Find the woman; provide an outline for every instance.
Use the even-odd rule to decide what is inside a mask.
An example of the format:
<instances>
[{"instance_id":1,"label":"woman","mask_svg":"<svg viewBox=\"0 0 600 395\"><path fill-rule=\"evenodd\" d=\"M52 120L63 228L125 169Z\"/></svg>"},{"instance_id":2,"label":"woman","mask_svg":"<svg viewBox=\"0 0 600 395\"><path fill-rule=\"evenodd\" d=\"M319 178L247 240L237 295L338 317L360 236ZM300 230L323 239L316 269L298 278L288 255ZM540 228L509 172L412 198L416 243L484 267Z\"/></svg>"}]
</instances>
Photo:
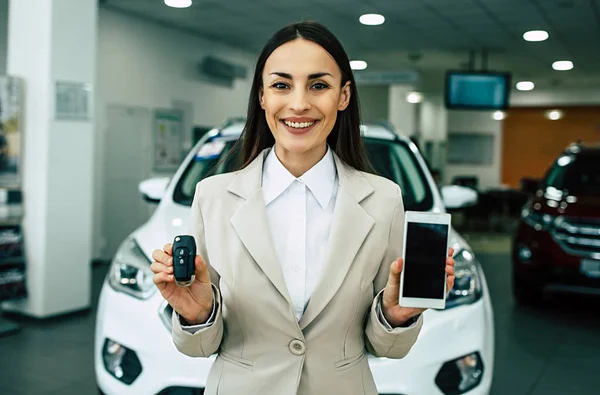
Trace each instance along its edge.
<instances>
[{"instance_id":1,"label":"woman","mask_svg":"<svg viewBox=\"0 0 600 395\"><path fill-rule=\"evenodd\" d=\"M422 325L422 310L398 306L404 212L400 188L391 181L370 174L361 137L357 91L347 55L334 35L320 24L304 22L285 27L271 38L259 57L251 91L247 120L242 139L242 170L207 178L197 185L192 210L192 226L198 249L195 282L186 289L174 285L171 243L153 253L154 281L165 299L173 306L173 341L180 352L197 358L219 353L208 378L206 394L377 394L366 356L367 350L378 357L402 358L411 350ZM446 264L447 289L451 289L455 280L451 248Z\"/></svg>"}]
</instances>

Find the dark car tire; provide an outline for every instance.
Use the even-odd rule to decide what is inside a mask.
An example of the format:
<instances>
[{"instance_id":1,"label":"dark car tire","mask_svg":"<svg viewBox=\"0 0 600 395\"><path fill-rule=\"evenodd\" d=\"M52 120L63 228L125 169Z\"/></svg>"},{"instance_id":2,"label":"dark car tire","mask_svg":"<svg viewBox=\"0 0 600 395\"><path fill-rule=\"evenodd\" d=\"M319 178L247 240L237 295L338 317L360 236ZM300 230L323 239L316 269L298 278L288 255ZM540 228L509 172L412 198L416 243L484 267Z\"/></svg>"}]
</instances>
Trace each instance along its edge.
<instances>
[{"instance_id":1,"label":"dark car tire","mask_svg":"<svg viewBox=\"0 0 600 395\"><path fill-rule=\"evenodd\" d=\"M514 275L512 285L513 295L517 303L522 306L535 307L540 306L543 301L543 285L538 282L525 279L517 275Z\"/></svg>"}]
</instances>

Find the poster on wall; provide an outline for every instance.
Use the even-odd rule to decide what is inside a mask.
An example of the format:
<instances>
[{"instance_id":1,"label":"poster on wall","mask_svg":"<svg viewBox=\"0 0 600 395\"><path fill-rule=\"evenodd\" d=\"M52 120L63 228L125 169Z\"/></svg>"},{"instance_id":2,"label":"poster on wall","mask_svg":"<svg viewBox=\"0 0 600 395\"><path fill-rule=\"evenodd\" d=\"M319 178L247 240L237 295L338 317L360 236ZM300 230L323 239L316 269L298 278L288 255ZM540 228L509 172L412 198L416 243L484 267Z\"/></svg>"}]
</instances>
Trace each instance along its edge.
<instances>
[{"instance_id":1,"label":"poster on wall","mask_svg":"<svg viewBox=\"0 0 600 395\"><path fill-rule=\"evenodd\" d=\"M0 187L20 187L21 180L20 171L22 156L21 148L22 138L23 82L21 79L8 76L0 76Z\"/></svg>"},{"instance_id":2,"label":"poster on wall","mask_svg":"<svg viewBox=\"0 0 600 395\"><path fill-rule=\"evenodd\" d=\"M183 160L183 115L181 111L176 109L158 109L154 111L153 128L153 171L175 171Z\"/></svg>"}]
</instances>

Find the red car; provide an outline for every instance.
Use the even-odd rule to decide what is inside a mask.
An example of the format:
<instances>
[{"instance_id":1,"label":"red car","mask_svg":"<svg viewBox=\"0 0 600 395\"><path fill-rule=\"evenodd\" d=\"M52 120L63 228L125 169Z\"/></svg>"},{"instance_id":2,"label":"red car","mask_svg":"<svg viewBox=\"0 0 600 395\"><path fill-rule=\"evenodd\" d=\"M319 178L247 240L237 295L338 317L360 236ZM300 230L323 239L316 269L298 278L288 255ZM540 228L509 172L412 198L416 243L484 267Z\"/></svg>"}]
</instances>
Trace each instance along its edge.
<instances>
[{"instance_id":1,"label":"red car","mask_svg":"<svg viewBox=\"0 0 600 395\"><path fill-rule=\"evenodd\" d=\"M520 222L514 239L512 252L513 292L518 304L534 304L541 301L544 291L570 292L600 295L600 145L587 146L580 144L575 144L568 147L555 161L542 180L534 185L533 195L523 208Z\"/></svg>"}]
</instances>

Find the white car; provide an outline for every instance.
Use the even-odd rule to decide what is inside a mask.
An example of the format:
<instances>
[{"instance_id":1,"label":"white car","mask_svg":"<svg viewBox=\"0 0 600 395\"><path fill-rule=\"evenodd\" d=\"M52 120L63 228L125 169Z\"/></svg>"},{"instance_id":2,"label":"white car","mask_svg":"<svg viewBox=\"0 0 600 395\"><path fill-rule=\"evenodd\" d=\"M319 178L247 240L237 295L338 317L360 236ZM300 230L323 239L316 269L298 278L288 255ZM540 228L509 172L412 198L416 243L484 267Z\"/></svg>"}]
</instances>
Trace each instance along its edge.
<instances>
[{"instance_id":1,"label":"white car","mask_svg":"<svg viewBox=\"0 0 600 395\"><path fill-rule=\"evenodd\" d=\"M140 184L140 191L146 200L160 202L150 220L130 235L120 246L107 275L100 295L95 333L95 371L100 394L115 395L183 395L202 394L215 356L208 358L191 358L177 351L172 341L170 321L172 310L155 287L149 267L152 251L173 240L176 235L187 233L191 204L196 183L208 175L230 170L233 166L230 161L219 162L219 158L231 148L243 129L243 121L233 121L206 134L190 152L172 179L151 179ZM400 360L369 356L369 361L379 393L405 395L467 394L476 395L489 394L494 368L494 332L493 313L484 273L468 244L456 231L452 230L451 243L455 250L456 280L444 310L427 310L424 314L424 325L416 343L408 355ZM456 207L474 202L476 198L471 190L458 187L443 187L441 195L424 160L414 144L385 125L364 125L362 129L370 159L378 173L398 183L402 188L405 210L444 212L446 207Z\"/></svg>"}]
</instances>

